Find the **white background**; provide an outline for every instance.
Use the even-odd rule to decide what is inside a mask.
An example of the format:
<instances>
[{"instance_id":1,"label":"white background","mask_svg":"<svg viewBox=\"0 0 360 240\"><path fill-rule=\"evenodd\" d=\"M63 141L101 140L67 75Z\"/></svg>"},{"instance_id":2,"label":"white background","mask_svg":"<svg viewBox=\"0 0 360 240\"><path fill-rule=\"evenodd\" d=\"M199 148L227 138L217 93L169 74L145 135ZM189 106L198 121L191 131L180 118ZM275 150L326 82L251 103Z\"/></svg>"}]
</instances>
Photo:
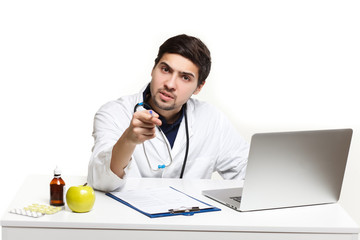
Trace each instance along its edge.
<instances>
[{"instance_id":1,"label":"white background","mask_svg":"<svg viewBox=\"0 0 360 240\"><path fill-rule=\"evenodd\" d=\"M1 0L0 5L0 152L1 214L6 210L20 185L28 174L47 174L51 181L53 169L57 165L62 168L65 182L67 175L86 175L93 142L91 134L94 114L102 104L124 95L136 93L150 80L150 72L160 44L169 37L183 33L199 37L206 43L211 51L213 60L212 70L206 84L198 98L211 102L226 113L242 135L248 140L254 132L338 128L349 127L355 129L340 202L355 220L360 224L360 152L359 148L360 138L359 88L357 83L360 77L360 2L343 0L259 1L202 0L162 1L101 1Z\"/></svg>"}]
</instances>

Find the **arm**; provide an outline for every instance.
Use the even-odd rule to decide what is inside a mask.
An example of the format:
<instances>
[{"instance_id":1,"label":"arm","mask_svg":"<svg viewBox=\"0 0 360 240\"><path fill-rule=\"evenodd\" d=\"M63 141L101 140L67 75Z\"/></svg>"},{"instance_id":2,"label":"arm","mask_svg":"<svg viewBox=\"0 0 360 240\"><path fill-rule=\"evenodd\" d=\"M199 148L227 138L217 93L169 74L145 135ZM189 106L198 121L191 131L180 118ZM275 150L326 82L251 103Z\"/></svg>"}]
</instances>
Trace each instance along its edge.
<instances>
[{"instance_id":1,"label":"arm","mask_svg":"<svg viewBox=\"0 0 360 240\"><path fill-rule=\"evenodd\" d=\"M132 128L133 125L139 125L135 120L138 113L133 116L131 110L133 105L128 102L123 100L118 100L103 105L96 114L94 120L94 131L93 129L94 144L88 168L88 183L97 190L106 191L112 191L124 185L124 169L128 164L137 143L134 145L133 141L137 138L129 138L127 133L136 132L138 127ZM131 174L134 176L138 176L137 165L135 161L131 168ZM148 113L144 112L147 117L152 118ZM154 113L155 118L158 116Z\"/></svg>"},{"instance_id":2,"label":"arm","mask_svg":"<svg viewBox=\"0 0 360 240\"><path fill-rule=\"evenodd\" d=\"M110 166L111 171L121 178L125 175L124 169L125 169L129 162L137 144L140 144L147 140L151 139L155 137L155 127L161 125L161 122L158 118L158 114L148 111L135 112L129 126L122 135L119 139L114 146L112 150L112 154Z\"/></svg>"},{"instance_id":3,"label":"arm","mask_svg":"<svg viewBox=\"0 0 360 240\"><path fill-rule=\"evenodd\" d=\"M239 135L237 130L225 116L223 115L220 121L220 125L219 138L219 152L217 164L216 168L220 175L225 179L244 179L245 177L248 156L249 150L249 144Z\"/></svg>"}]
</instances>

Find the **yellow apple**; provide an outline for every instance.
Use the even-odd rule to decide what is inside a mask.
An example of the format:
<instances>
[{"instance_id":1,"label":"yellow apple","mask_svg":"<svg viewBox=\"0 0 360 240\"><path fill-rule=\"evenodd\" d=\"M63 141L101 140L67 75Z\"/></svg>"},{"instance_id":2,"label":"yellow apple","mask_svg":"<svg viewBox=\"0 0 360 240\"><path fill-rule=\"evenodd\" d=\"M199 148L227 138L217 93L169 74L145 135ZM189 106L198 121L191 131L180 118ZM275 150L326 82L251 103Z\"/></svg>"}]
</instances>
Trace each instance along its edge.
<instances>
[{"instance_id":1,"label":"yellow apple","mask_svg":"<svg viewBox=\"0 0 360 240\"><path fill-rule=\"evenodd\" d=\"M73 186L69 188L66 194L66 199L68 207L74 212L82 213L85 212L89 212L92 208L94 204L95 200L95 193L93 189L94 188L92 188L86 184L78 186Z\"/></svg>"}]
</instances>

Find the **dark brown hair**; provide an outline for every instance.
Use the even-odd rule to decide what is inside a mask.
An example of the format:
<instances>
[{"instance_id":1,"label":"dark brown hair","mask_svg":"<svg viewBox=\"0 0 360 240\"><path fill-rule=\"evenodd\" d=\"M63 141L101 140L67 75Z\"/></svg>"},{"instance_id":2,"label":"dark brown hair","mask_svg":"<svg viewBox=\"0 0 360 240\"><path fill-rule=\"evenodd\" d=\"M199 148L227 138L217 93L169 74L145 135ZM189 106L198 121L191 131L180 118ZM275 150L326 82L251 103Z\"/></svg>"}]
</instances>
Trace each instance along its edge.
<instances>
[{"instance_id":1,"label":"dark brown hair","mask_svg":"<svg viewBox=\"0 0 360 240\"><path fill-rule=\"evenodd\" d=\"M168 39L160 46L154 67L158 64L160 60L165 53L171 53L178 54L188 59L196 65L199 69L198 86L204 82L208 76L210 72L211 66L211 58L209 49L206 46L201 40L195 37L190 36L184 34L178 35Z\"/></svg>"}]
</instances>

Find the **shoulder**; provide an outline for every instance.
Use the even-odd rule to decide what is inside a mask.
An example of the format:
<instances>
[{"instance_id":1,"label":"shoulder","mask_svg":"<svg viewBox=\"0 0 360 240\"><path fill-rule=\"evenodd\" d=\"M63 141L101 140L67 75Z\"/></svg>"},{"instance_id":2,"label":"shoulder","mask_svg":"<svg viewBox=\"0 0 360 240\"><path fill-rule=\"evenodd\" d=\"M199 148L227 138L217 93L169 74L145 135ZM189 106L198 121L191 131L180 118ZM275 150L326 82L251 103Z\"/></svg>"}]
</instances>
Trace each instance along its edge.
<instances>
[{"instance_id":1,"label":"shoulder","mask_svg":"<svg viewBox=\"0 0 360 240\"><path fill-rule=\"evenodd\" d=\"M203 115L207 117L212 116L223 117L224 115L218 108L211 104L207 102L192 98L190 98L188 102L188 111L195 115Z\"/></svg>"},{"instance_id":2,"label":"shoulder","mask_svg":"<svg viewBox=\"0 0 360 240\"><path fill-rule=\"evenodd\" d=\"M143 101L142 94L143 96L143 92L147 86L146 84L140 91L140 92L130 95L123 96L115 100L110 101L106 103L100 107L99 111L110 111L108 112L117 111L125 111L132 115L136 104Z\"/></svg>"},{"instance_id":3,"label":"shoulder","mask_svg":"<svg viewBox=\"0 0 360 240\"><path fill-rule=\"evenodd\" d=\"M136 98L137 98L137 94L133 94L135 95L130 95L121 97L115 100L108 101L108 102L104 104L100 107L99 111L115 111L123 109L129 110L135 106Z\"/></svg>"},{"instance_id":4,"label":"shoulder","mask_svg":"<svg viewBox=\"0 0 360 240\"><path fill-rule=\"evenodd\" d=\"M228 124L228 120L224 113L221 111L215 106L210 103L196 99L190 98L188 102L188 113L194 123L204 124L209 125L215 125L213 124L219 125Z\"/></svg>"},{"instance_id":5,"label":"shoulder","mask_svg":"<svg viewBox=\"0 0 360 240\"><path fill-rule=\"evenodd\" d=\"M137 98L137 94L133 94L135 95L130 95L121 97L115 100L110 101L102 105L99 109L96 114L97 117L103 117L108 119L112 119L116 121L120 119L128 120L132 116L134 107L136 103Z\"/></svg>"}]
</instances>

